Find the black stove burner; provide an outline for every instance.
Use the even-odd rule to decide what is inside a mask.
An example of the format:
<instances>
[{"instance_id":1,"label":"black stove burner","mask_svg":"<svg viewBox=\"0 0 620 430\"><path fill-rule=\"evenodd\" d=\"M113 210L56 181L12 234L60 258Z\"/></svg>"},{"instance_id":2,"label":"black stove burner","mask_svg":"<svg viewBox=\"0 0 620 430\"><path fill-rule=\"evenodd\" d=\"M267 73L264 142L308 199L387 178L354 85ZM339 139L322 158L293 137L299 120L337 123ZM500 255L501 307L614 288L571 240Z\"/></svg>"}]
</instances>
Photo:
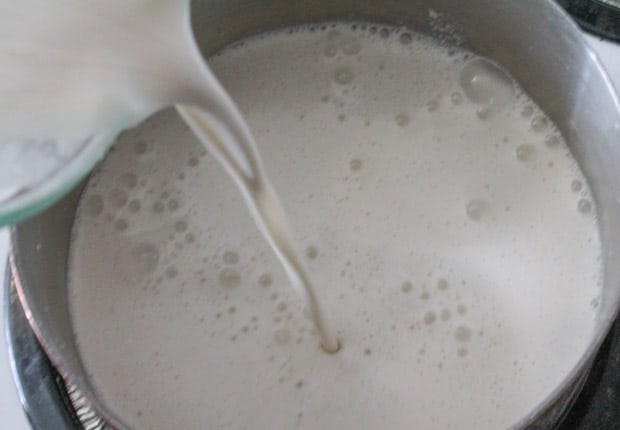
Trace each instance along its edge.
<instances>
[{"instance_id":1,"label":"black stove burner","mask_svg":"<svg viewBox=\"0 0 620 430\"><path fill-rule=\"evenodd\" d=\"M559 428L563 430L616 430L620 428L620 317L615 322L599 352L583 389L575 404L568 414L564 422Z\"/></svg>"},{"instance_id":2,"label":"black stove burner","mask_svg":"<svg viewBox=\"0 0 620 430\"><path fill-rule=\"evenodd\" d=\"M620 0L557 0L559 4L565 8L577 21L584 29L599 36L618 42L620 42Z\"/></svg>"},{"instance_id":3,"label":"black stove burner","mask_svg":"<svg viewBox=\"0 0 620 430\"><path fill-rule=\"evenodd\" d=\"M60 376L43 351L28 323L8 274L5 286L5 314L10 357L14 365L14 371L19 393L33 430L74 430L93 429L102 430L107 428L101 421L84 403ZM596 358L594 365L581 393L562 425L556 430L616 430L620 428L620 321L617 319Z\"/></svg>"}]
</instances>

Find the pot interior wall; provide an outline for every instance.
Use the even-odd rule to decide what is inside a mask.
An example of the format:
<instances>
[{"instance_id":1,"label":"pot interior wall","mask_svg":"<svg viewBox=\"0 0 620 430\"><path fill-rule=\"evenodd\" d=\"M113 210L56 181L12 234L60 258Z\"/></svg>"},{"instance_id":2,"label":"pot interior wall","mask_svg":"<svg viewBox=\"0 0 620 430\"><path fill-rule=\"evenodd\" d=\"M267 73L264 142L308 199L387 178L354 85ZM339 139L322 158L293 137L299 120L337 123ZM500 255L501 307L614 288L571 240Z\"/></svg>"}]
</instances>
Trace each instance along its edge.
<instances>
[{"instance_id":1,"label":"pot interior wall","mask_svg":"<svg viewBox=\"0 0 620 430\"><path fill-rule=\"evenodd\" d=\"M600 329L588 354L579 365L583 367L594 353L615 316L620 296L620 266L614 261L620 253L620 168L620 108L609 82L578 30L550 0L470 0L466 2L455 0L388 0L379 2L368 0L339 0L292 2L288 0L205 0L192 3L192 22L196 38L205 57L240 38L268 30L296 24L334 20L364 20L377 23L402 24L464 46L503 65L552 118L561 130L589 180L598 207L604 250L604 296L601 304ZM53 207L12 229L12 267L19 279L18 288L29 318L54 363L93 401L93 406L118 428L124 428L95 396L81 363L73 335L68 307L66 276L70 234L76 207L83 184ZM575 381L580 369L576 368L565 384ZM549 400L549 406L558 396L561 387ZM451 23L451 30L446 32L444 23ZM543 414L545 404L535 414Z\"/></svg>"}]
</instances>

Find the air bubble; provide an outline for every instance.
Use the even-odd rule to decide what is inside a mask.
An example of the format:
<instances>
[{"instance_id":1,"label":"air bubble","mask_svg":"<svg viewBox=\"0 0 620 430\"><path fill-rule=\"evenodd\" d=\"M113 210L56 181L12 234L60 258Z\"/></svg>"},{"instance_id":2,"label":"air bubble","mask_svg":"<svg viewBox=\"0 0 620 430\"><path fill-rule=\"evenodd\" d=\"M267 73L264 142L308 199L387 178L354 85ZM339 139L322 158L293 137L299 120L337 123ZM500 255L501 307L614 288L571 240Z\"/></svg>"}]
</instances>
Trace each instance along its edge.
<instances>
[{"instance_id":1,"label":"air bubble","mask_svg":"<svg viewBox=\"0 0 620 430\"><path fill-rule=\"evenodd\" d=\"M233 265L238 263L239 259L239 257L237 253L232 251L228 251L224 253L223 258L224 263L228 265Z\"/></svg>"},{"instance_id":2,"label":"air bubble","mask_svg":"<svg viewBox=\"0 0 620 430\"><path fill-rule=\"evenodd\" d=\"M425 314L423 318L425 324L428 325L432 325L436 320L436 316L435 312L431 311L430 311L426 313Z\"/></svg>"},{"instance_id":3,"label":"air bubble","mask_svg":"<svg viewBox=\"0 0 620 430\"><path fill-rule=\"evenodd\" d=\"M508 73L504 71L501 67L490 61L482 58L478 58L468 61L461 70L459 81L464 94L471 102L482 106L478 113L480 117L484 119L489 117L506 106L513 99L514 93L514 83Z\"/></svg>"},{"instance_id":4,"label":"air bubble","mask_svg":"<svg viewBox=\"0 0 620 430\"><path fill-rule=\"evenodd\" d=\"M587 199L580 199L578 203L578 210L582 213L586 214L591 212L592 210L592 206L591 202Z\"/></svg>"},{"instance_id":5,"label":"air bubble","mask_svg":"<svg viewBox=\"0 0 620 430\"><path fill-rule=\"evenodd\" d=\"M90 196L86 199L85 204L86 213L91 216L98 216L102 214L104 209L104 204L103 199L100 195L97 194Z\"/></svg>"},{"instance_id":6,"label":"air bubble","mask_svg":"<svg viewBox=\"0 0 620 430\"><path fill-rule=\"evenodd\" d=\"M408 45L412 43L413 39L412 35L410 33L406 32L407 33L402 33L399 38L399 42L403 45Z\"/></svg>"},{"instance_id":7,"label":"air bubble","mask_svg":"<svg viewBox=\"0 0 620 430\"><path fill-rule=\"evenodd\" d=\"M532 130L538 133L544 132L547 128L549 123L546 117L545 117L541 115L534 117L531 122L531 126Z\"/></svg>"},{"instance_id":8,"label":"air bubble","mask_svg":"<svg viewBox=\"0 0 620 430\"><path fill-rule=\"evenodd\" d=\"M460 105L462 102L462 98L463 100L462 94L459 92L455 92L451 94L450 98L453 104L456 105Z\"/></svg>"},{"instance_id":9,"label":"air bubble","mask_svg":"<svg viewBox=\"0 0 620 430\"><path fill-rule=\"evenodd\" d=\"M344 68L337 71L336 70L335 77L335 81L339 84L344 85L348 84L352 82L354 78L354 74L351 70L347 68Z\"/></svg>"},{"instance_id":10,"label":"air bubble","mask_svg":"<svg viewBox=\"0 0 620 430\"><path fill-rule=\"evenodd\" d=\"M578 180L573 180L571 183L571 190L574 192L578 192L582 190L583 186L582 182Z\"/></svg>"},{"instance_id":11,"label":"air bubble","mask_svg":"<svg viewBox=\"0 0 620 430\"><path fill-rule=\"evenodd\" d=\"M522 117L527 118L531 117L533 115L534 111L534 107L530 105L526 105L522 108L521 113Z\"/></svg>"},{"instance_id":12,"label":"air bubble","mask_svg":"<svg viewBox=\"0 0 620 430\"><path fill-rule=\"evenodd\" d=\"M468 217L473 220L477 221L481 219L487 210L487 204L485 201L476 199L469 202L466 207L466 212Z\"/></svg>"},{"instance_id":13,"label":"air bubble","mask_svg":"<svg viewBox=\"0 0 620 430\"><path fill-rule=\"evenodd\" d=\"M192 157L188 159L187 165L190 167L194 167L198 166L199 162L199 158L197 157Z\"/></svg>"},{"instance_id":14,"label":"air bubble","mask_svg":"<svg viewBox=\"0 0 620 430\"><path fill-rule=\"evenodd\" d=\"M549 147L556 147L560 145L561 140L558 136L554 135L548 135L545 140L545 144Z\"/></svg>"},{"instance_id":15,"label":"air bubble","mask_svg":"<svg viewBox=\"0 0 620 430\"><path fill-rule=\"evenodd\" d=\"M115 188L110 191L110 201L114 209L120 209L124 207L128 201L128 197L126 192L120 189Z\"/></svg>"},{"instance_id":16,"label":"air bubble","mask_svg":"<svg viewBox=\"0 0 620 430\"><path fill-rule=\"evenodd\" d=\"M464 325L461 325L456 328L454 335L455 339L459 342L466 342L470 340L472 336L472 332L470 328L469 327Z\"/></svg>"},{"instance_id":17,"label":"air bubble","mask_svg":"<svg viewBox=\"0 0 620 430\"><path fill-rule=\"evenodd\" d=\"M403 113L396 115L396 124L401 127L405 127L406 126L410 123L410 119L408 115Z\"/></svg>"},{"instance_id":18,"label":"air bubble","mask_svg":"<svg viewBox=\"0 0 620 430\"><path fill-rule=\"evenodd\" d=\"M133 267L141 274L149 274L154 272L157 268L159 263L160 255L157 247L151 244L144 243L136 246L130 251L130 257Z\"/></svg>"},{"instance_id":19,"label":"air bubble","mask_svg":"<svg viewBox=\"0 0 620 430\"><path fill-rule=\"evenodd\" d=\"M350 161L349 166L352 171L359 171L362 167L363 163L360 159L356 158Z\"/></svg>"},{"instance_id":20,"label":"air bubble","mask_svg":"<svg viewBox=\"0 0 620 430\"><path fill-rule=\"evenodd\" d=\"M128 225L127 221L123 219L118 219L114 224L115 229L120 232L124 232L127 229Z\"/></svg>"},{"instance_id":21,"label":"air bubble","mask_svg":"<svg viewBox=\"0 0 620 430\"><path fill-rule=\"evenodd\" d=\"M313 246L309 246L306 250L306 256L310 259L316 259L318 255L318 251L316 247Z\"/></svg>"},{"instance_id":22,"label":"air bubble","mask_svg":"<svg viewBox=\"0 0 620 430\"><path fill-rule=\"evenodd\" d=\"M273 282L272 277L268 274L263 274L259 277L258 281L260 286L265 288L271 286Z\"/></svg>"},{"instance_id":23,"label":"air bubble","mask_svg":"<svg viewBox=\"0 0 620 430\"><path fill-rule=\"evenodd\" d=\"M241 278L239 274L236 270L229 268L225 268L220 271L219 275L219 279L220 283L223 287L230 288L235 288L239 286L241 281Z\"/></svg>"},{"instance_id":24,"label":"air bubble","mask_svg":"<svg viewBox=\"0 0 620 430\"><path fill-rule=\"evenodd\" d=\"M536 148L532 145L526 144L522 144L517 147L516 151L516 155L518 160L526 162L533 161L536 157Z\"/></svg>"}]
</instances>

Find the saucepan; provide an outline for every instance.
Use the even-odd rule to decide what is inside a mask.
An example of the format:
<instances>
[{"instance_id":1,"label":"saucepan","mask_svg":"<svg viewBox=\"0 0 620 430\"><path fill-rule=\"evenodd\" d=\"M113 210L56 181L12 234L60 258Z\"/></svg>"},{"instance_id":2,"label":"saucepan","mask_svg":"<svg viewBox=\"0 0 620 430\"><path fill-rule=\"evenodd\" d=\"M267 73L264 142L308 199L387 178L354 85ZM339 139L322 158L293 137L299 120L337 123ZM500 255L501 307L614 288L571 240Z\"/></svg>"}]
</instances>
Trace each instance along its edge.
<instances>
[{"instance_id":1,"label":"saucepan","mask_svg":"<svg viewBox=\"0 0 620 430\"><path fill-rule=\"evenodd\" d=\"M562 418L579 392L600 346L617 314L620 303L620 140L620 103L607 75L579 29L552 0L338 0L201 0L192 3L192 21L196 39L205 57L238 39L271 29L304 23L334 20L350 20L403 25L465 47L502 65L556 123L589 181L598 211L603 250L604 284L596 329L587 350L572 370L547 398L519 422L513 424L515 428L553 428ZM72 328L67 295L67 260L72 226L78 201L83 187L82 183L55 205L13 228L11 232L11 267L27 317L42 345L61 374L79 388L93 408L114 428L127 428L97 396L81 361Z\"/></svg>"}]
</instances>

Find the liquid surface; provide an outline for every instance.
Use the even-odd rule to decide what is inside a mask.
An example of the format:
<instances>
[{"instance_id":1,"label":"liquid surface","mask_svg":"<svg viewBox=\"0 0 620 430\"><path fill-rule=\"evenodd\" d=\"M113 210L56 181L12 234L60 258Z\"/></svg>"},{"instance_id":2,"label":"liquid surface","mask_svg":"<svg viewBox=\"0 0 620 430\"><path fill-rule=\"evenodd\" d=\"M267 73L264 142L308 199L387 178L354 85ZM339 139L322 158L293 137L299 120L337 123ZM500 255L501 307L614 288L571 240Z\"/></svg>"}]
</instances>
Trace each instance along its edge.
<instances>
[{"instance_id":1,"label":"liquid surface","mask_svg":"<svg viewBox=\"0 0 620 430\"><path fill-rule=\"evenodd\" d=\"M69 273L72 317L83 359L103 399L131 426L142 429L197 428L492 429L508 427L524 416L553 390L584 352L594 327L600 286L599 237L588 186L563 141L551 123L498 66L463 52L455 52L414 34L382 28L352 29L344 24L322 28L301 28L249 39L211 59L211 65L242 110L256 136L266 167L295 224L295 240L305 248L304 258L343 347L335 356L322 352L318 336L279 263L255 227L232 181L173 111L160 113L135 130L128 131L89 183L81 201L74 230Z\"/></svg>"}]
</instances>

